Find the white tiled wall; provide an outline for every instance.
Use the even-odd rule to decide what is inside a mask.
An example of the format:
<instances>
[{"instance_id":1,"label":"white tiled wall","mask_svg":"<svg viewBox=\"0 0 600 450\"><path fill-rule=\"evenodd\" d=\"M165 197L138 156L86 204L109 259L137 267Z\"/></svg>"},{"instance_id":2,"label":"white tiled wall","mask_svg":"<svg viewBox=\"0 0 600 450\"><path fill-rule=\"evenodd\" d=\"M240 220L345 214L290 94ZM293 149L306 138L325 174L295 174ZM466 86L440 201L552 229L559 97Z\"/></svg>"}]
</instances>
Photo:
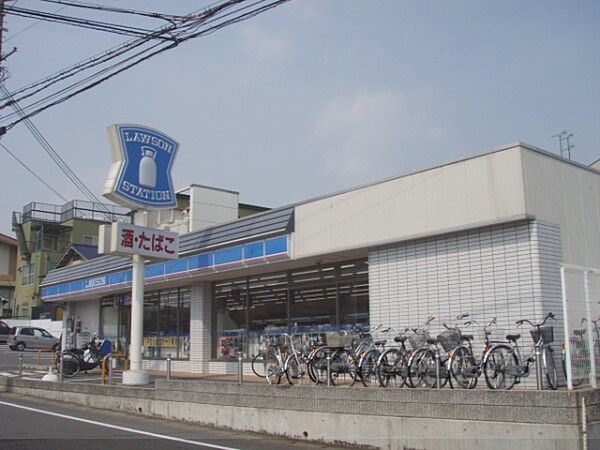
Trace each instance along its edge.
<instances>
[{"instance_id":1,"label":"white tiled wall","mask_svg":"<svg viewBox=\"0 0 600 450\"><path fill-rule=\"evenodd\" d=\"M431 328L432 336L442 330L442 322L451 323L456 314L467 313L480 322L498 317L498 325L494 332L499 339L509 332L522 333L524 344L531 345L529 327L518 328L514 322L525 317L535 322L551 310L559 318L555 323L555 343L563 342L560 328L562 313L560 276L561 250L560 229L556 225L531 221L530 220L406 242L374 249L369 256L370 325L384 324L399 329L418 326L430 315L437 317ZM476 339L483 334L473 329L465 332L475 332ZM560 364L560 355L557 351L556 360ZM480 349L480 341L474 345Z\"/></svg>"}]
</instances>

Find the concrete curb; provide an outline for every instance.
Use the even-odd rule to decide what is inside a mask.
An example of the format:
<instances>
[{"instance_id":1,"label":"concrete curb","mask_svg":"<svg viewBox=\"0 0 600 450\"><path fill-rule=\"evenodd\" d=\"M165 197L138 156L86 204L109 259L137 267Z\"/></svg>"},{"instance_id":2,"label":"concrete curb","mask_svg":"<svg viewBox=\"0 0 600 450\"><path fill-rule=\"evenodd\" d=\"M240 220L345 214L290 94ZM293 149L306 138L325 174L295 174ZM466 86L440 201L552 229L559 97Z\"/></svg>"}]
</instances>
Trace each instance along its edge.
<instances>
[{"instance_id":1,"label":"concrete curb","mask_svg":"<svg viewBox=\"0 0 600 450\"><path fill-rule=\"evenodd\" d=\"M411 448L444 449L449 447L461 449L487 448L513 450L516 443L523 448L539 449L554 448L576 449L581 447L581 399L585 398L587 406L588 440L594 444L600 444L600 390L564 391L518 391L514 392L400 389L351 389L314 386L271 386L253 383L242 384L202 380L157 380L154 387L109 386L69 382L65 384L0 377L0 390L102 408L200 423L239 430L255 431L332 443L342 443L394 449Z\"/></svg>"}]
</instances>

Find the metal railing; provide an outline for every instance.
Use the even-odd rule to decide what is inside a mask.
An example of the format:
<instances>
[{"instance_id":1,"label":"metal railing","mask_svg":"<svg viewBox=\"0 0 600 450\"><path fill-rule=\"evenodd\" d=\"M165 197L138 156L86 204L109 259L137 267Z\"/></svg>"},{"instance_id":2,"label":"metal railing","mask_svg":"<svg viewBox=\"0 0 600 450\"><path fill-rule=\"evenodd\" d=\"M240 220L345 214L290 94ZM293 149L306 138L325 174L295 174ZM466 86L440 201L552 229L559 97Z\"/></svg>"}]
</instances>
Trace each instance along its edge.
<instances>
[{"instance_id":1,"label":"metal railing","mask_svg":"<svg viewBox=\"0 0 600 450\"><path fill-rule=\"evenodd\" d=\"M600 379L600 270L589 268L565 265L561 269L561 277L565 341L563 348L562 361L568 388L572 389L579 386L596 388Z\"/></svg>"},{"instance_id":2,"label":"metal railing","mask_svg":"<svg viewBox=\"0 0 600 450\"><path fill-rule=\"evenodd\" d=\"M113 358L120 359L124 360L124 366L123 370L129 370L129 359L124 354L118 353L110 353L102 359L101 365L102 379L102 384L112 384L112 362Z\"/></svg>"},{"instance_id":3,"label":"metal railing","mask_svg":"<svg viewBox=\"0 0 600 450\"><path fill-rule=\"evenodd\" d=\"M108 222L115 220L122 222L131 223L132 219L129 214L130 210L120 206L108 204L77 200L73 200L63 205L59 205L37 202L31 202L23 207L22 213L13 212L13 228L30 220L36 220L44 222L61 223L73 219L84 219Z\"/></svg>"}]
</instances>

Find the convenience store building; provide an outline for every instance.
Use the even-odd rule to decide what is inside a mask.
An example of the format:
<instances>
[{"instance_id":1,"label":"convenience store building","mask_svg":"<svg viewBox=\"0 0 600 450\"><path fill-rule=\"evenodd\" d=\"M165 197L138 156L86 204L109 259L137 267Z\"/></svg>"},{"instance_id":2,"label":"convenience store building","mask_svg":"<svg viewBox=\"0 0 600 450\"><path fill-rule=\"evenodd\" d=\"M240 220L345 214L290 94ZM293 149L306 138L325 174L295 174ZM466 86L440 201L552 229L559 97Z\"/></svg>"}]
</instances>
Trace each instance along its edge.
<instances>
[{"instance_id":1,"label":"convenience store building","mask_svg":"<svg viewBox=\"0 0 600 450\"><path fill-rule=\"evenodd\" d=\"M260 335L298 330L307 334L382 324L399 329L420 324L430 315L437 317L432 330L459 313L467 312L480 321L496 316L500 330L512 331L516 320L538 318L552 310L560 320L562 309L560 269L564 264L600 268L600 171L523 143L516 143L463 159L310 200L210 226L180 236L179 260L146 263L144 310L144 369L164 369L166 354L172 355L174 371L235 373L238 351L250 357L257 352ZM63 302L68 316L75 318L82 333L96 332L127 347L130 317L131 259L114 256L102 256L83 263L54 270L44 279L41 296L44 302Z\"/></svg>"}]
</instances>

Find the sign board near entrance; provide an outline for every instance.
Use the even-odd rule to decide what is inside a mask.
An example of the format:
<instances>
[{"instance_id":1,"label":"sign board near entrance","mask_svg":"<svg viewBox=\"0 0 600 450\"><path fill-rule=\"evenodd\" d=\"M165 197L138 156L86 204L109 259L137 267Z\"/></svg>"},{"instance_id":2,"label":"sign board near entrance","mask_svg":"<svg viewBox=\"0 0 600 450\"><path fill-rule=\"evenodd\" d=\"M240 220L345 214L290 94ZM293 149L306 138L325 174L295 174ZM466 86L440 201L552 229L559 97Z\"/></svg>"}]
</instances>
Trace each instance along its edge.
<instances>
[{"instance_id":1,"label":"sign board near entrance","mask_svg":"<svg viewBox=\"0 0 600 450\"><path fill-rule=\"evenodd\" d=\"M107 128L113 162L104 189L104 196L121 205L135 209L156 209L171 208L176 206L176 200L172 181L171 170L179 145L176 141L163 133L148 127L137 125L116 124Z\"/></svg>"},{"instance_id":2,"label":"sign board near entrance","mask_svg":"<svg viewBox=\"0 0 600 450\"><path fill-rule=\"evenodd\" d=\"M110 240L109 251L106 251L106 245L102 250L103 252L125 256L141 255L151 259L162 260L178 259L178 234L170 232L118 222L114 222L110 227Z\"/></svg>"}]
</instances>

